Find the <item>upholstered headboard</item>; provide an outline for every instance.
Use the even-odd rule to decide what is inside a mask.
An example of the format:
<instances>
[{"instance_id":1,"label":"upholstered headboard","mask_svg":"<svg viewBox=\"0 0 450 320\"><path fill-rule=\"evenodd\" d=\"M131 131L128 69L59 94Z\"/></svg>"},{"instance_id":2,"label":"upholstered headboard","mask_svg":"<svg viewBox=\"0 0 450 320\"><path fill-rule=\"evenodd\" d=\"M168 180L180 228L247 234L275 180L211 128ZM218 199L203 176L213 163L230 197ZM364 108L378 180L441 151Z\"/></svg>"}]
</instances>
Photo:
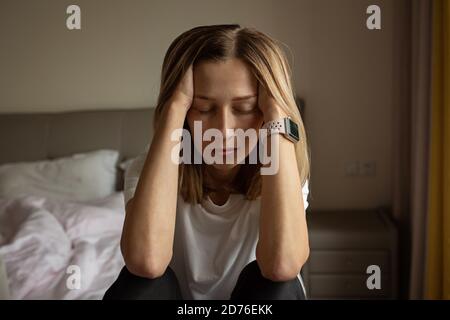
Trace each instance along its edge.
<instances>
[{"instance_id":1,"label":"upholstered headboard","mask_svg":"<svg viewBox=\"0 0 450 320\"><path fill-rule=\"evenodd\" d=\"M101 149L114 149L120 151L120 160L136 156L140 153L151 140L153 133L153 108L136 109L84 111L53 113L30 113L0 114L0 164L12 162L33 161L56 158L82 152L86 152Z\"/></svg>"}]
</instances>

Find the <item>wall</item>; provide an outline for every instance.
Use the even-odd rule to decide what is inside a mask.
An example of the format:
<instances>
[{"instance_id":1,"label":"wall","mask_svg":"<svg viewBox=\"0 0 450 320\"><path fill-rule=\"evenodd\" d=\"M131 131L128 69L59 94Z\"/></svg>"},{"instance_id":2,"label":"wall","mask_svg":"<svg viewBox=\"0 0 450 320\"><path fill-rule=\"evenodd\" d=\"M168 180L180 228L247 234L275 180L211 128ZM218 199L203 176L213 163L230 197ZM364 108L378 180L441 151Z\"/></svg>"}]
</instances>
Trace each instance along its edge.
<instances>
[{"instance_id":1,"label":"wall","mask_svg":"<svg viewBox=\"0 0 450 320\"><path fill-rule=\"evenodd\" d=\"M318 0L188 1L127 1L107 0L48 1L1 0L0 5L0 112L33 112L146 107L154 105L157 97L161 64L165 51L173 39L182 32L197 25L235 22L258 28L285 43L290 49L296 91L306 100L306 122L312 154L311 208L362 208L391 204L392 109L399 94L393 90L395 65L399 58L394 48L395 24L403 22L395 19L394 1L338 0ZM357 161L376 161L376 175L372 177L348 177L344 175L347 163ZM82 31L68 31L65 26L65 9L70 4L78 4L82 11ZM370 31L365 27L366 9L369 4L378 4L382 11L382 30Z\"/></svg>"}]
</instances>

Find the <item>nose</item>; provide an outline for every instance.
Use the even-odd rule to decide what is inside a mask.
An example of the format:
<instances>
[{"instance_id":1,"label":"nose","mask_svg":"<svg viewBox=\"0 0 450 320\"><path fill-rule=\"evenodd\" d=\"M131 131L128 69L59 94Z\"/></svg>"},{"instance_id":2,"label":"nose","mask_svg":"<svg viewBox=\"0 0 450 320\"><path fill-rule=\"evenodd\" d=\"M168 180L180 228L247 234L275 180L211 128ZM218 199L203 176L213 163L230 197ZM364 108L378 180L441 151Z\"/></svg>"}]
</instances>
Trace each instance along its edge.
<instances>
[{"instance_id":1,"label":"nose","mask_svg":"<svg viewBox=\"0 0 450 320\"><path fill-rule=\"evenodd\" d=\"M217 114L216 123L216 127L222 134L223 138L223 142L225 143L233 138L233 134L231 132L227 132L227 129L235 129L235 125L236 125L234 117L229 108L225 106L219 108L219 110Z\"/></svg>"}]
</instances>

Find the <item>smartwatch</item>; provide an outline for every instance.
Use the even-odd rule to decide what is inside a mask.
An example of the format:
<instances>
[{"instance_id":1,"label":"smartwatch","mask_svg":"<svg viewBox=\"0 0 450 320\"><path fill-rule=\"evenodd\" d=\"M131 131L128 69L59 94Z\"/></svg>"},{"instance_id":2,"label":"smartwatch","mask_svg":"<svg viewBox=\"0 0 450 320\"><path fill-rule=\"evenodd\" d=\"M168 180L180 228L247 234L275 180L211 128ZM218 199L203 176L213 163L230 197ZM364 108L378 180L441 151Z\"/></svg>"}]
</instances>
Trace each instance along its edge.
<instances>
[{"instance_id":1,"label":"smartwatch","mask_svg":"<svg viewBox=\"0 0 450 320\"><path fill-rule=\"evenodd\" d=\"M262 129L267 129L269 135L276 133L282 134L291 141L295 143L300 140L298 126L290 117L287 117L279 119L270 121L266 123L262 126Z\"/></svg>"}]
</instances>

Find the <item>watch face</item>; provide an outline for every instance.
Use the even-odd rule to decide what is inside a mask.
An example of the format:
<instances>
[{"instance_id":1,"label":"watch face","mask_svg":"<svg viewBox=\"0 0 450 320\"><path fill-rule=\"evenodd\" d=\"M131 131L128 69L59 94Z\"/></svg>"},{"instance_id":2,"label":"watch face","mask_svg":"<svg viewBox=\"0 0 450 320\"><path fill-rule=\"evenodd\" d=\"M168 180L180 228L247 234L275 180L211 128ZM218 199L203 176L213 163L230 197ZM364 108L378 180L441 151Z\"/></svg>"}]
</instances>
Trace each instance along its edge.
<instances>
[{"instance_id":1,"label":"watch face","mask_svg":"<svg viewBox=\"0 0 450 320\"><path fill-rule=\"evenodd\" d=\"M286 118L286 128L287 134L291 137L296 141L299 141L299 133L298 126L294 121L289 118Z\"/></svg>"}]
</instances>

